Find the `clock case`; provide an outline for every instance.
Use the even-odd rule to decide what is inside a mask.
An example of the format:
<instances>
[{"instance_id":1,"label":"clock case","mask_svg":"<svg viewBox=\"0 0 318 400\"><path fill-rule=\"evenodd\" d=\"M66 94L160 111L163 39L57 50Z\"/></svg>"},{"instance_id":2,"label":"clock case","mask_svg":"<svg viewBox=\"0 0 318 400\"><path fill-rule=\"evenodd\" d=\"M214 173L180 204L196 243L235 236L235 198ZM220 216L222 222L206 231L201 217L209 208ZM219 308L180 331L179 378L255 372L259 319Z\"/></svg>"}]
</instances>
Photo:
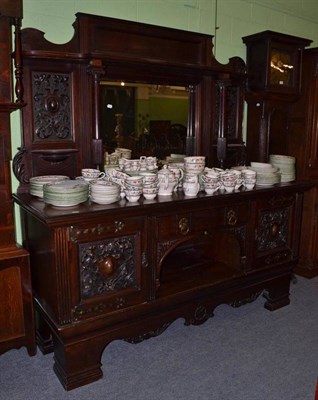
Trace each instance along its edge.
<instances>
[{"instance_id":1,"label":"clock case","mask_svg":"<svg viewBox=\"0 0 318 400\"><path fill-rule=\"evenodd\" d=\"M259 33L243 37L242 39L245 44L247 49L246 56L248 79L248 89L251 91L292 95L298 95L300 92L300 81L302 54L304 48L310 45L312 41L307 39L267 30ZM277 61L272 58L278 56L281 63L286 65L277 65Z\"/></svg>"},{"instance_id":2,"label":"clock case","mask_svg":"<svg viewBox=\"0 0 318 400\"><path fill-rule=\"evenodd\" d=\"M298 100L301 93L301 80L302 60L304 48L310 45L311 40L272 31L265 31L241 38L246 45L246 62L248 77L247 82L248 86L245 95L247 106L246 131L246 141L247 161L269 162L269 154L286 154L293 155L288 147L291 139L288 128L288 122L291 106ZM276 52L289 58L293 67L289 77L284 84L279 84L272 75L271 56Z\"/></svg>"}]
</instances>

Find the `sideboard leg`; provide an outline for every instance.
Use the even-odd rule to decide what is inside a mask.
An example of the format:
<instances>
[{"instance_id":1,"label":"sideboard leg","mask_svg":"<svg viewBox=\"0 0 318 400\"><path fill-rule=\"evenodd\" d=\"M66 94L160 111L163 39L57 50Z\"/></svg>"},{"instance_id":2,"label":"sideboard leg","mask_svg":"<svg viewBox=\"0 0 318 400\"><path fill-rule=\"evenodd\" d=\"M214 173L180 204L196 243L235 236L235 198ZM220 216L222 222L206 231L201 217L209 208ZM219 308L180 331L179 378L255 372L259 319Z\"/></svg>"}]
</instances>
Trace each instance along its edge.
<instances>
[{"instance_id":1,"label":"sideboard leg","mask_svg":"<svg viewBox=\"0 0 318 400\"><path fill-rule=\"evenodd\" d=\"M267 292L263 295L267 300L264 305L265 308L271 311L274 311L289 304L290 304L289 292L290 288L291 276L289 273L288 275L281 277L274 282L267 290Z\"/></svg>"},{"instance_id":2,"label":"sideboard leg","mask_svg":"<svg viewBox=\"0 0 318 400\"><path fill-rule=\"evenodd\" d=\"M40 313L36 311L35 315L36 323L36 341L37 345L43 354L47 354L53 352L54 349L53 344L53 340L51 330L47 324L42 317Z\"/></svg>"},{"instance_id":3,"label":"sideboard leg","mask_svg":"<svg viewBox=\"0 0 318 400\"><path fill-rule=\"evenodd\" d=\"M63 386L68 391L100 379L103 375L101 368L101 357L106 344L99 341L94 342L94 339L68 345L64 345L59 339L54 339L54 371Z\"/></svg>"}]
</instances>

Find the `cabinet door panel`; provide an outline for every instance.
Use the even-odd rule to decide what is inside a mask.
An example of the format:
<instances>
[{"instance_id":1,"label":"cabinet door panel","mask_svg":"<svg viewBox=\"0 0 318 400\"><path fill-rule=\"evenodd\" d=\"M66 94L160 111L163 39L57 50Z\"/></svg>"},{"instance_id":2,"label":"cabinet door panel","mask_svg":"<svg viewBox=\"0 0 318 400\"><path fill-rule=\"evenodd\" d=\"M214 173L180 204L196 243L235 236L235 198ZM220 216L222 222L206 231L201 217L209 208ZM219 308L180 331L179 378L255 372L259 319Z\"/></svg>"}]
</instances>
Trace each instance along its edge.
<instances>
[{"instance_id":1,"label":"cabinet door panel","mask_svg":"<svg viewBox=\"0 0 318 400\"><path fill-rule=\"evenodd\" d=\"M253 266L257 268L267 267L284 262L291 261L293 257L292 246L293 248L293 217L292 219L295 198L293 196L284 198L268 198L267 200L258 203L256 221L254 249L254 261Z\"/></svg>"},{"instance_id":2,"label":"cabinet door panel","mask_svg":"<svg viewBox=\"0 0 318 400\"><path fill-rule=\"evenodd\" d=\"M1 326L0 342L13 339L24 335L24 324L23 301L21 282L20 267L13 267L0 271L0 328Z\"/></svg>"},{"instance_id":3,"label":"cabinet door panel","mask_svg":"<svg viewBox=\"0 0 318 400\"><path fill-rule=\"evenodd\" d=\"M76 226L77 240L72 232L70 246L73 273L76 277L72 285L73 306L72 311L73 319L77 320L103 312L112 312L145 301L147 292L146 290L147 269L144 234L144 218L122 220L113 231L95 229L94 226L86 225ZM101 226L116 226L113 221L102 221Z\"/></svg>"}]
</instances>

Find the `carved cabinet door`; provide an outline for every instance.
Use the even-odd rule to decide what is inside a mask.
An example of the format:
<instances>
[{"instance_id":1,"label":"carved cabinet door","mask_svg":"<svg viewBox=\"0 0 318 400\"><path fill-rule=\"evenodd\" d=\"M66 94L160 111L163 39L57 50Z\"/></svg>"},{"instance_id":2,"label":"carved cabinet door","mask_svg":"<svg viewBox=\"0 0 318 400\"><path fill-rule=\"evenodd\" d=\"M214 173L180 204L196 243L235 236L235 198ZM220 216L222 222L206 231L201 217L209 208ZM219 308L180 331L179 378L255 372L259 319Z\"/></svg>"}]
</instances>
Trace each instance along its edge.
<instances>
[{"instance_id":1,"label":"carved cabinet door","mask_svg":"<svg viewBox=\"0 0 318 400\"><path fill-rule=\"evenodd\" d=\"M293 195L287 196L269 196L262 200L257 202L256 211L254 246L253 268L266 268L293 260L294 256L293 249L294 236L293 235L295 227L294 228L295 221L293 217L294 213L294 209L296 202L296 196Z\"/></svg>"},{"instance_id":2,"label":"carved cabinet door","mask_svg":"<svg viewBox=\"0 0 318 400\"><path fill-rule=\"evenodd\" d=\"M69 227L69 247L71 251L71 273L75 278L71 280L72 306L71 312L73 321L88 318L95 315L115 312L127 307L144 302L147 294L146 288L148 265L146 251L146 236L144 224L145 218L135 217L121 220L112 219L102 220L98 223L92 224L83 223Z\"/></svg>"}]
</instances>

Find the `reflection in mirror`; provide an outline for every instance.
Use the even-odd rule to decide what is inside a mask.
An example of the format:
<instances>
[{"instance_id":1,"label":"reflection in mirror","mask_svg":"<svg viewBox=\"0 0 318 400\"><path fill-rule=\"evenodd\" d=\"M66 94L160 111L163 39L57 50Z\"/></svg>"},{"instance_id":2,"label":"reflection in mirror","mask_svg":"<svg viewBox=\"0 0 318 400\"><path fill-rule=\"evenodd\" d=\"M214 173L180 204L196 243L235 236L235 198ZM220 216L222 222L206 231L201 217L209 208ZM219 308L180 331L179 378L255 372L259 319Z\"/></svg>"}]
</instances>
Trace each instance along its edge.
<instances>
[{"instance_id":1,"label":"reflection in mirror","mask_svg":"<svg viewBox=\"0 0 318 400\"><path fill-rule=\"evenodd\" d=\"M103 140L104 152L112 153L116 147L132 149L132 157L137 158L142 155L147 156L155 156L161 160L172 153L186 154L186 142L189 113L189 93L188 88L180 86L143 84L139 83L115 82L102 81L100 93L101 97L101 129Z\"/></svg>"}]
</instances>

